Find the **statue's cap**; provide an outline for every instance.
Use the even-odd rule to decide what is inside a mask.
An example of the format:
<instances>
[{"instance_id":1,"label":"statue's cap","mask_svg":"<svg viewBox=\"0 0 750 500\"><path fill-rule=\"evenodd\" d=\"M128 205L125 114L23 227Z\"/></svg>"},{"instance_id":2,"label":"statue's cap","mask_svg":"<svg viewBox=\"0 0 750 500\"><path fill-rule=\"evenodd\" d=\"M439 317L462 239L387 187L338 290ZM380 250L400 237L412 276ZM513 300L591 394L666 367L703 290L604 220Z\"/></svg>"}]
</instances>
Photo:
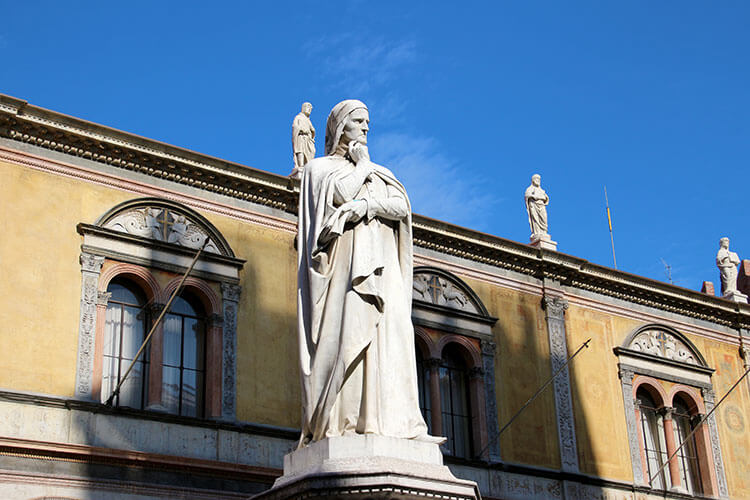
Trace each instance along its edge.
<instances>
[{"instance_id":1,"label":"statue's cap","mask_svg":"<svg viewBox=\"0 0 750 500\"><path fill-rule=\"evenodd\" d=\"M364 103L355 99L348 99L340 102L334 106L328 117L327 121L325 147L325 154L328 155L334 151L340 140L343 129L347 116L357 109L368 109Z\"/></svg>"}]
</instances>

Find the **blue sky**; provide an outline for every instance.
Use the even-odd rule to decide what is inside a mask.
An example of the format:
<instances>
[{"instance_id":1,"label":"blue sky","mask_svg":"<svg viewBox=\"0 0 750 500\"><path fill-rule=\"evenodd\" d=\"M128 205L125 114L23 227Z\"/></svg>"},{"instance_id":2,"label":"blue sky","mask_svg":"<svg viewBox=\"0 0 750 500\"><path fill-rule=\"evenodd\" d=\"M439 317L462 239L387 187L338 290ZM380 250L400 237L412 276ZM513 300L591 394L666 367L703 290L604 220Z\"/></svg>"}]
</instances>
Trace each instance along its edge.
<instances>
[{"instance_id":1,"label":"blue sky","mask_svg":"<svg viewBox=\"0 0 750 500\"><path fill-rule=\"evenodd\" d=\"M702 280L719 281L714 261L720 236L730 236L732 250L750 259L750 237L747 217L750 116L750 3L739 1L707 2L688 1L370 2L15 2L0 0L4 21L0 26L0 91L44 107L279 174L291 172L291 122L303 101L310 100L322 155L325 120L333 104L345 98L360 98L369 105L371 116L370 150L372 159L391 168L408 188L415 212L525 243L530 233L522 197L532 174L538 172L550 197L550 233L561 251L611 267L612 259L602 190L608 186L619 269L666 281L662 259L671 265L675 284L699 290Z\"/></svg>"}]
</instances>

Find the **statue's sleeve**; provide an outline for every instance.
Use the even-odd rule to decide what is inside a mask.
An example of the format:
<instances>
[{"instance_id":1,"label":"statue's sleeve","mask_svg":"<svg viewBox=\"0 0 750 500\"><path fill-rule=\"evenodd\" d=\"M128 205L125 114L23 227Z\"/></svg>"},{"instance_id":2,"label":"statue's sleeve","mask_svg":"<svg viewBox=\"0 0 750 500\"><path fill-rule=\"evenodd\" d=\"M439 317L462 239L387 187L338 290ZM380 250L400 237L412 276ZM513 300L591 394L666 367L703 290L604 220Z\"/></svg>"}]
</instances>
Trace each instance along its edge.
<instances>
[{"instance_id":1,"label":"statue's sleeve","mask_svg":"<svg viewBox=\"0 0 750 500\"><path fill-rule=\"evenodd\" d=\"M387 184L387 197L381 198L367 199L368 205L368 211L367 216L369 221L375 217L380 217L392 220L402 220L407 216L409 211L405 196L395 185Z\"/></svg>"},{"instance_id":2,"label":"statue's sleeve","mask_svg":"<svg viewBox=\"0 0 750 500\"><path fill-rule=\"evenodd\" d=\"M333 202L337 206L352 200L358 195L363 185L359 175L357 173L353 167L351 172L346 175L339 177L334 183Z\"/></svg>"}]
</instances>

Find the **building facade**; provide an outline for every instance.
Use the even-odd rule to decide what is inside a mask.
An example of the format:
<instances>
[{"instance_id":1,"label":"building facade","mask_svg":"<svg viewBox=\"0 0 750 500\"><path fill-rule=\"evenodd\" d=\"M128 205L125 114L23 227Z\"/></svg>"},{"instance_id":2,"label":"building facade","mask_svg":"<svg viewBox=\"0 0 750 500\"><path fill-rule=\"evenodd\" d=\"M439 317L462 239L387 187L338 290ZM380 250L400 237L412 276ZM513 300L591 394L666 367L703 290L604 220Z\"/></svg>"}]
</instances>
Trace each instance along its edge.
<instances>
[{"instance_id":1,"label":"building facade","mask_svg":"<svg viewBox=\"0 0 750 500\"><path fill-rule=\"evenodd\" d=\"M0 361L0 493L3 498L244 498L268 488L281 473L283 455L295 447L299 436L300 398L296 325L296 187L289 179L39 108L10 96L0 96L0 158L3 241L0 246L2 342ZM750 498L750 381L743 381L668 463L667 459L748 367L750 352L750 306L599 266L575 257L529 246L414 214L413 314L421 408L432 433L446 436L445 461L458 477L475 480L486 499L548 498L553 499ZM180 294L159 322L142 357L135 354L170 299L201 244L208 240ZM556 372L552 384L500 434L515 412ZM568 367L563 364L590 338L590 342ZM120 393L106 403L121 380Z\"/></svg>"}]
</instances>

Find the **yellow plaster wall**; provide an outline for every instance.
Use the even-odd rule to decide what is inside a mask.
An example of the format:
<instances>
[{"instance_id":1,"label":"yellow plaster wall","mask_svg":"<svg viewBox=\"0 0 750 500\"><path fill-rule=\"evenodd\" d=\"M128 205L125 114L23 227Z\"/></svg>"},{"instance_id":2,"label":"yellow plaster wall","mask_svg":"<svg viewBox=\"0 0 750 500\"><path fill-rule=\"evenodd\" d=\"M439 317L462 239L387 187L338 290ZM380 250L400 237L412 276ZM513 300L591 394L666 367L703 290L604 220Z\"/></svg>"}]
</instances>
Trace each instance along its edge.
<instances>
[{"instance_id":1,"label":"yellow plaster wall","mask_svg":"<svg viewBox=\"0 0 750 500\"><path fill-rule=\"evenodd\" d=\"M74 395L81 288L81 274L79 261L81 238L74 229L79 222L93 223L97 217L112 206L132 197L127 193L83 183L79 181L1 162L2 182L0 186L0 201L3 215L0 219L0 234L6 235L0 244L0 295L5 299L0 302L0 337L3 347L0 351L0 388L51 394L68 397Z\"/></svg>"},{"instance_id":2,"label":"yellow plaster wall","mask_svg":"<svg viewBox=\"0 0 750 500\"><path fill-rule=\"evenodd\" d=\"M504 425L551 375L548 338L545 319L540 297L494 286L485 282L466 279L467 284L476 292L492 316L499 318L492 330L497 347L495 358L496 390L499 426ZM500 440L501 456L504 461L552 468L560 468L560 459L553 391L547 390L526 409L503 434Z\"/></svg>"},{"instance_id":3,"label":"yellow plaster wall","mask_svg":"<svg viewBox=\"0 0 750 500\"><path fill-rule=\"evenodd\" d=\"M294 235L212 214L203 213L226 238L237 257L247 260L240 277L243 289L238 308L237 345L237 416L239 420L299 428L300 424L300 389L296 313L296 251L294 247Z\"/></svg>"},{"instance_id":4,"label":"yellow plaster wall","mask_svg":"<svg viewBox=\"0 0 750 500\"><path fill-rule=\"evenodd\" d=\"M92 223L112 206L139 195L0 162L0 200L4 217L0 218L0 234L14 236L0 242L0 295L9 299L0 302L0 342L0 388L67 396L74 394L81 279L79 259L81 238L74 229L79 222ZM223 233L238 257L247 261L241 275L243 292L239 303L237 369L237 415L240 420L294 427L298 427L300 394L297 355L295 286L297 269L292 235L207 212L202 213ZM592 344L570 368L581 472L624 481L632 481L622 397L613 348L642 323L571 305L566 315L569 353L591 336ZM498 347L495 362L499 426L505 423L551 374L547 330L539 297L467 279L493 316L499 318L492 332ZM553 392L547 389L514 423L501 438L501 452L504 461L554 468L560 468ZM744 382L716 414L729 487L734 498L750 498L750 383ZM690 337L712 367L717 369L713 379L717 402L743 370L736 346ZM171 276L156 273L163 285Z\"/></svg>"},{"instance_id":5,"label":"yellow plaster wall","mask_svg":"<svg viewBox=\"0 0 750 500\"><path fill-rule=\"evenodd\" d=\"M91 223L115 205L140 195L0 162L3 181L0 185L3 215L0 219L0 232L13 238L4 238L0 246L0 296L9 298L0 302L0 339L4 348L0 350L0 388L71 397L74 393L81 291L80 248L82 239L74 227L80 222ZM296 307L295 298L296 266L293 236L211 213L202 212L222 232L237 255L247 261L240 277L243 290L239 306L237 367L238 419L287 426L299 426L299 387L296 346ZM174 276L169 273L154 272L162 287ZM215 284L214 291L221 297L220 289Z\"/></svg>"},{"instance_id":6,"label":"yellow plaster wall","mask_svg":"<svg viewBox=\"0 0 750 500\"><path fill-rule=\"evenodd\" d=\"M569 355L573 353L582 343L591 338L590 347L582 351L570 365L571 389L576 430L579 465L582 472L602 477L629 482L633 480L622 390L618 374L617 359L612 349L621 343L627 334L642 323L571 305L566 314L566 327Z\"/></svg>"},{"instance_id":7,"label":"yellow plaster wall","mask_svg":"<svg viewBox=\"0 0 750 500\"><path fill-rule=\"evenodd\" d=\"M716 419L729 491L731 498L750 498L750 381L746 378L727 398L714 414ZM700 339L690 338L704 355L709 366L716 369L712 377L716 403L726 394L734 383L744 373L743 364L736 346Z\"/></svg>"}]
</instances>

